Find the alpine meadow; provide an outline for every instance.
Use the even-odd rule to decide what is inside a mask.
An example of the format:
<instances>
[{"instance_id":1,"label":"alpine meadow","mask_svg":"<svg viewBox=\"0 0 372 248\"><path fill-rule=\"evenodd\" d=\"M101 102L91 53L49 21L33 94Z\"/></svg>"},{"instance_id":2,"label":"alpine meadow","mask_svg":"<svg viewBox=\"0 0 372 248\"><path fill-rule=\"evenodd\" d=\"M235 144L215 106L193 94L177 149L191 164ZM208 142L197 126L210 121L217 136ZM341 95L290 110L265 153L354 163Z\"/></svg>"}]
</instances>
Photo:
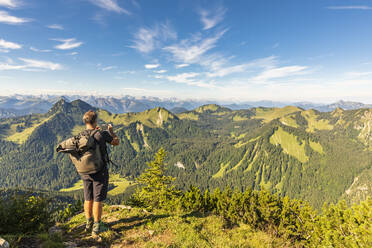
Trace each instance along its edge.
<instances>
[{"instance_id":1,"label":"alpine meadow","mask_svg":"<svg viewBox=\"0 0 372 248\"><path fill-rule=\"evenodd\" d=\"M0 248L74 248L78 247L113 248L322 248L372 248L372 66L372 3L365 0L314 0L310 1L278 0L168 0L156 1L134 0L0 0Z\"/></svg>"}]
</instances>

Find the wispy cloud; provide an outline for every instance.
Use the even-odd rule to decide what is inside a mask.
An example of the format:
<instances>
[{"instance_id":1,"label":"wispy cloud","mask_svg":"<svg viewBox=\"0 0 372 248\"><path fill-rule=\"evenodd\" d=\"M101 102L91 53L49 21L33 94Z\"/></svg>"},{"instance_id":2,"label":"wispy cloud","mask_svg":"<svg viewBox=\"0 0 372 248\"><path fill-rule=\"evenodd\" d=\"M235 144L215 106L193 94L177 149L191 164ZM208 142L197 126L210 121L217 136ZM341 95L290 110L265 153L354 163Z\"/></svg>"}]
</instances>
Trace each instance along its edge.
<instances>
[{"instance_id":1,"label":"wispy cloud","mask_svg":"<svg viewBox=\"0 0 372 248\"><path fill-rule=\"evenodd\" d=\"M372 7L371 6L363 5L347 5L345 6L331 6L327 7L328 9L337 10L372 10Z\"/></svg>"},{"instance_id":2,"label":"wispy cloud","mask_svg":"<svg viewBox=\"0 0 372 248\"><path fill-rule=\"evenodd\" d=\"M122 71L116 72L119 74L134 74L137 72L133 70L128 70L126 71Z\"/></svg>"},{"instance_id":3,"label":"wispy cloud","mask_svg":"<svg viewBox=\"0 0 372 248\"><path fill-rule=\"evenodd\" d=\"M23 64L19 64L9 63L11 61L9 61L5 63L0 63L0 71L9 70L18 70L31 71L50 70L54 71L63 69L62 65L55 63L47 61L36 60L32 59L20 58L18 59L23 62Z\"/></svg>"},{"instance_id":4,"label":"wispy cloud","mask_svg":"<svg viewBox=\"0 0 372 248\"><path fill-rule=\"evenodd\" d=\"M18 0L0 0L0 6L3 6L9 8L15 8L19 7L23 4L22 1Z\"/></svg>"},{"instance_id":5,"label":"wispy cloud","mask_svg":"<svg viewBox=\"0 0 372 248\"><path fill-rule=\"evenodd\" d=\"M135 49L142 53L148 53L159 47L160 47L161 43L168 40L172 40L177 39L177 34L171 26L169 22L158 24L152 27L141 27L134 35L133 45L128 46Z\"/></svg>"},{"instance_id":6,"label":"wispy cloud","mask_svg":"<svg viewBox=\"0 0 372 248\"><path fill-rule=\"evenodd\" d=\"M0 11L0 23L4 23L12 25L17 25L26 23L31 21L31 19L26 18L22 18L10 15L7 11Z\"/></svg>"},{"instance_id":7,"label":"wispy cloud","mask_svg":"<svg viewBox=\"0 0 372 248\"><path fill-rule=\"evenodd\" d=\"M260 74L253 78L254 81L266 81L271 79L280 78L304 74L306 69L309 67L305 66L300 66L294 65L296 66L289 66L274 68L266 70L260 73Z\"/></svg>"},{"instance_id":8,"label":"wispy cloud","mask_svg":"<svg viewBox=\"0 0 372 248\"><path fill-rule=\"evenodd\" d=\"M78 54L78 52L72 52L65 55L73 56Z\"/></svg>"},{"instance_id":9,"label":"wispy cloud","mask_svg":"<svg viewBox=\"0 0 372 248\"><path fill-rule=\"evenodd\" d=\"M64 27L62 25L58 24L54 24L46 26L51 29L62 30L64 30Z\"/></svg>"},{"instance_id":10,"label":"wispy cloud","mask_svg":"<svg viewBox=\"0 0 372 248\"><path fill-rule=\"evenodd\" d=\"M21 49L22 47L22 45L8 41L4 40L5 39L0 39L0 50L2 50L4 52L8 52L10 48L11 49L13 50L16 49Z\"/></svg>"},{"instance_id":11,"label":"wispy cloud","mask_svg":"<svg viewBox=\"0 0 372 248\"><path fill-rule=\"evenodd\" d=\"M353 77L362 77L372 75L372 71L359 72L357 71L354 71L346 73L346 76Z\"/></svg>"},{"instance_id":12,"label":"wispy cloud","mask_svg":"<svg viewBox=\"0 0 372 248\"><path fill-rule=\"evenodd\" d=\"M175 65L176 70L177 69L187 67L190 65L188 64L184 64L186 63L182 64L179 64Z\"/></svg>"},{"instance_id":13,"label":"wispy cloud","mask_svg":"<svg viewBox=\"0 0 372 248\"><path fill-rule=\"evenodd\" d=\"M115 12L120 14L123 13L128 15L132 14L129 11L119 6L119 5L117 0L90 0L93 4L108 11Z\"/></svg>"},{"instance_id":14,"label":"wispy cloud","mask_svg":"<svg viewBox=\"0 0 372 248\"><path fill-rule=\"evenodd\" d=\"M167 72L167 70L163 70L165 69L161 70L156 70L153 72L157 73L162 74Z\"/></svg>"},{"instance_id":15,"label":"wispy cloud","mask_svg":"<svg viewBox=\"0 0 372 248\"><path fill-rule=\"evenodd\" d=\"M203 24L203 29L206 30L210 29L214 27L220 22L224 19L224 16L226 12L226 9L222 7L220 7L213 11L201 10L200 9L199 13L201 17L201 21Z\"/></svg>"},{"instance_id":16,"label":"wispy cloud","mask_svg":"<svg viewBox=\"0 0 372 248\"><path fill-rule=\"evenodd\" d=\"M108 67L104 67L100 70L105 71L111 70L117 68L116 66L115 66L106 66Z\"/></svg>"},{"instance_id":17,"label":"wispy cloud","mask_svg":"<svg viewBox=\"0 0 372 248\"><path fill-rule=\"evenodd\" d=\"M161 78L165 78L168 80L172 82L187 84L187 85L200 87L207 88L215 88L215 85L208 83L206 83L201 80L197 80L196 77L200 75L200 73L193 72L189 72L187 73L183 73L171 76L164 76ZM158 76L160 75L155 75Z\"/></svg>"},{"instance_id":18,"label":"wispy cloud","mask_svg":"<svg viewBox=\"0 0 372 248\"><path fill-rule=\"evenodd\" d=\"M161 65L159 64L147 64L143 66L147 69L154 69L159 67Z\"/></svg>"},{"instance_id":19,"label":"wispy cloud","mask_svg":"<svg viewBox=\"0 0 372 248\"><path fill-rule=\"evenodd\" d=\"M61 42L61 44L55 46L56 49L64 50L68 50L73 49L79 47L83 44L83 42L79 42L74 38L70 38L72 39L50 39L56 41Z\"/></svg>"},{"instance_id":20,"label":"wispy cloud","mask_svg":"<svg viewBox=\"0 0 372 248\"><path fill-rule=\"evenodd\" d=\"M48 49L42 50L44 49L38 49L34 47L30 47L30 50L36 52L43 52L41 53L51 52L51 50L46 50Z\"/></svg>"},{"instance_id":21,"label":"wispy cloud","mask_svg":"<svg viewBox=\"0 0 372 248\"><path fill-rule=\"evenodd\" d=\"M198 63L202 55L203 55L208 51L215 47L217 42L223 35L227 31L226 29L219 32L213 36L209 37L203 39L197 35L189 39L182 40L180 43L164 47L163 49L168 52L172 54L174 59L178 62L182 62L185 64Z\"/></svg>"},{"instance_id":22,"label":"wispy cloud","mask_svg":"<svg viewBox=\"0 0 372 248\"><path fill-rule=\"evenodd\" d=\"M207 73L208 78L209 77L222 77L235 73L243 72L247 72L247 70L251 70L264 69L268 70L274 68L276 63L276 59L278 59L274 56L270 56L268 57L262 58L251 61L246 63L235 65L227 65L227 61L223 59L213 59L212 57L211 61L205 61L203 62L210 66L211 71Z\"/></svg>"}]
</instances>

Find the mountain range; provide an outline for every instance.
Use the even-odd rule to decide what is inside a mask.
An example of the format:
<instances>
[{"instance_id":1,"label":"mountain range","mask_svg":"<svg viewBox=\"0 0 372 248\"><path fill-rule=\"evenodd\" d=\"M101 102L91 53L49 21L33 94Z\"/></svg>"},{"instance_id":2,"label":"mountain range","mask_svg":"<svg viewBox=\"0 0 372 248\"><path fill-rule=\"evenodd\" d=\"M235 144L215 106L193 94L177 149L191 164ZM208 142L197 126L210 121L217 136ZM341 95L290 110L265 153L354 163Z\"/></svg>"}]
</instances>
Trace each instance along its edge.
<instances>
[{"instance_id":1,"label":"mountain range","mask_svg":"<svg viewBox=\"0 0 372 248\"><path fill-rule=\"evenodd\" d=\"M118 97L96 96L88 96L74 95L68 96L46 95L35 96L31 95L15 95L11 96L0 96L0 118L13 117L36 113L46 113L58 100L62 99L69 101L80 99L95 107L101 108L114 113L120 113L139 112L158 107L162 107L168 109L174 113L179 113L191 110L206 104L217 104L234 110L245 109L256 107L282 107L290 105L299 107L305 109L314 109L323 112L330 112L337 108L341 108L345 110L349 110L363 108L371 108L372 104L367 104L356 102L345 101L341 100L331 104L326 104L306 102L289 102L263 101L229 102L205 100L180 100L175 98L167 99L163 99L155 97L138 97L128 96Z\"/></svg>"},{"instance_id":2,"label":"mountain range","mask_svg":"<svg viewBox=\"0 0 372 248\"><path fill-rule=\"evenodd\" d=\"M115 164L109 165L112 173L119 174L131 181L142 172L156 151L162 147L167 151L166 162L169 174L176 177L175 185L183 190L195 184L202 189L209 189L230 187L237 190L243 190L247 188L264 189L294 198L305 199L318 209L325 202L335 202L343 198L350 202L358 202L372 194L372 154L371 141L372 109L345 110L338 108L331 112L321 112L312 109L305 110L295 106L288 106L280 108L268 108L260 107L241 110L234 110L214 104L204 105L189 111L177 114L160 107L135 113L114 114L100 108L96 108L81 100L67 101L61 98L47 113L0 119L0 187L10 188L19 187L58 190L72 186L79 178L68 157L55 152L56 145L63 140L77 134L84 129L82 118L83 112L94 108L99 114L100 124L109 123L113 124L121 142L120 146L112 148L110 155Z\"/></svg>"}]
</instances>

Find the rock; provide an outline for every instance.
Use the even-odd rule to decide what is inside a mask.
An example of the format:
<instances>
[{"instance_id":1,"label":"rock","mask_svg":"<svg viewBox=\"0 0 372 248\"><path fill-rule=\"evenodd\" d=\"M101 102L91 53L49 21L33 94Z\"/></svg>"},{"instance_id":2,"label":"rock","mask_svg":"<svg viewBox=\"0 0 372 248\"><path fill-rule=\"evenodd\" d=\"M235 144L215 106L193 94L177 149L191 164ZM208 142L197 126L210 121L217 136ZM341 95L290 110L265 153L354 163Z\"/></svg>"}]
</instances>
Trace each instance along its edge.
<instances>
[{"instance_id":1,"label":"rock","mask_svg":"<svg viewBox=\"0 0 372 248\"><path fill-rule=\"evenodd\" d=\"M111 205L110 208L113 209L128 209L129 210L133 208L131 206L121 205Z\"/></svg>"},{"instance_id":2,"label":"rock","mask_svg":"<svg viewBox=\"0 0 372 248\"><path fill-rule=\"evenodd\" d=\"M9 248L10 247L9 243L5 240L1 238L0 239L0 248Z\"/></svg>"},{"instance_id":3,"label":"rock","mask_svg":"<svg viewBox=\"0 0 372 248\"><path fill-rule=\"evenodd\" d=\"M68 242L63 242L64 246L67 248L74 248L78 247L77 244L71 241L66 241Z\"/></svg>"},{"instance_id":4,"label":"rock","mask_svg":"<svg viewBox=\"0 0 372 248\"><path fill-rule=\"evenodd\" d=\"M62 234L63 233L62 229L56 226L51 227L48 231L49 235L55 235Z\"/></svg>"}]
</instances>

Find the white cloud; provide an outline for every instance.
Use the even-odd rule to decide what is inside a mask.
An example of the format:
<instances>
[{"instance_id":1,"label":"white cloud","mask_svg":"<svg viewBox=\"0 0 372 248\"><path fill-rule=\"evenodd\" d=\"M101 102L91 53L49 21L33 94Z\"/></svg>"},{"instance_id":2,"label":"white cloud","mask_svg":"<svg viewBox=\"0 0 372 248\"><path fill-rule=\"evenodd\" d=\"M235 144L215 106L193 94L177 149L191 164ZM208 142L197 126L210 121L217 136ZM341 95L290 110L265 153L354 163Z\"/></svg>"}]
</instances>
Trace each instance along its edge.
<instances>
[{"instance_id":1,"label":"white cloud","mask_svg":"<svg viewBox=\"0 0 372 248\"><path fill-rule=\"evenodd\" d=\"M197 80L194 78L200 75L200 73L193 72L189 72L187 73L183 73L172 76L165 76L160 78L165 78L170 81L178 83L183 83L192 86L196 86L206 88L214 88L216 87L212 84L206 83L200 80Z\"/></svg>"},{"instance_id":2,"label":"white cloud","mask_svg":"<svg viewBox=\"0 0 372 248\"><path fill-rule=\"evenodd\" d=\"M30 47L30 50L36 52L41 52L46 53L47 52L51 52L51 50L44 49L46 50L39 49L32 47Z\"/></svg>"},{"instance_id":3,"label":"white cloud","mask_svg":"<svg viewBox=\"0 0 372 248\"><path fill-rule=\"evenodd\" d=\"M159 64L146 64L144 67L147 69L154 69L159 67L161 65Z\"/></svg>"},{"instance_id":4,"label":"white cloud","mask_svg":"<svg viewBox=\"0 0 372 248\"><path fill-rule=\"evenodd\" d=\"M6 11L0 11L0 23L4 23L12 25L14 25L26 23L31 21L31 20L26 18L22 18L14 16L8 15L10 14Z\"/></svg>"},{"instance_id":5,"label":"white cloud","mask_svg":"<svg viewBox=\"0 0 372 248\"><path fill-rule=\"evenodd\" d=\"M62 25L58 24L54 24L46 26L51 29L62 30L64 30L64 27Z\"/></svg>"},{"instance_id":6,"label":"white cloud","mask_svg":"<svg viewBox=\"0 0 372 248\"><path fill-rule=\"evenodd\" d=\"M7 41L3 40L5 39L0 39L0 48L3 49L7 49L5 50L12 49L21 49L22 47L22 45L15 43Z\"/></svg>"},{"instance_id":7,"label":"white cloud","mask_svg":"<svg viewBox=\"0 0 372 248\"><path fill-rule=\"evenodd\" d=\"M128 15L132 14L129 11L119 6L117 0L90 0L93 4L108 11L110 11L115 12L120 14L123 13Z\"/></svg>"},{"instance_id":8,"label":"white cloud","mask_svg":"<svg viewBox=\"0 0 372 248\"><path fill-rule=\"evenodd\" d=\"M187 67L190 65L188 64L184 64L186 63L182 64L179 64L175 65L176 70L177 69Z\"/></svg>"},{"instance_id":9,"label":"white cloud","mask_svg":"<svg viewBox=\"0 0 372 248\"><path fill-rule=\"evenodd\" d=\"M116 66L109 66L105 67L100 70L105 71L111 70L117 68Z\"/></svg>"},{"instance_id":10,"label":"white cloud","mask_svg":"<svg viewBox=\"0 0 372 248\"><path fill-rule=\"evenodd\" d=\"M249 64L239 64L241 65L236 65L222 68L218 70L212 72L208 72L207 75L209 77L223 77L233 73L244 72L249 66Z\"/></svg>"},{"instance_id":11,"label":"white cloud","mask_svg":"<svg viewBox=\"0 0 372 248\"><path fill-rule=\"evenodd\" d=\"M162 75L154 75L153 77L157 79L162 79L165 77Z\"/></svg>"},{"instance_id":12,"label":"white cloud","mask_svg":"<svg viewBox=\"0 0 372 248\"><path fill-rule=\"evenodd\" d=\"M78 54L78 52L70 52L72 53L69 53L66 55L73 56Z\"/></svg>"},{"instance_id":13,"label":"white cloud","mask_svg":"<svg viewBox=\"0 0 372 248\"><path fill-rule=\"evenodd\" d=\"M345 6L331 6L327 7L328 9L337 10L372 10L372 7L364 5L349 5Z\"/></svg>"},{"instance_id":14,"label":"white cloud","mask_svg":"<svg viewBox=\"0 0 372 248\"><path fill-rule=\"evenodd\" d=\"M169 22L161 24L157 24L152 27L141 27L134 35L133 45L128 46L135 49L142 53L148 53L159 47L160 47L161 43L168 40L172 40L177 39L177 33L174 31Z\"/></svg>"},{"instance_id":15,"label":"white cloud","mask_svg":"<svg viewBox=\"0 0 372 248\"><path fill-rule=\"evenodd\" d=\"M346 73L346 76L353 77L362 77L372 75L372 72L370 71L362 72L352 71L354 72L350 72Z\"/></svg>"},{"instance_id":16,"label":"white cloud","mask_svg":"<svg viewBox=\"0 0 372 248\"><path fill-rule=\"evenodd\" d=\"M128 70L126 71L122 71L116 72L119 74L134 74L137 72L133 70Z\"/></svg>"},{"instance_id":17,"label":"white cloud","mask_svg":"<svg viewBox=\"0 0 372 248\"><path fill-rule=\"evenodd\" d=\"M167 70L163 70L165 69L161 70L156 70L153 72L157 73L162 74L167 72Z\"/></svg>"},{"instance_id":18,"label":"white cloud","mask_svg":"<svg viewBox=\"0 0 372 248\"><path fill-rule=\"evenodd\" d=\"M165 47L163 49L171 53L176 61L181 62L185 64L196 63L200 62L201 56L205 54L208 51L215 47L217 42L223 35L227 31L226 29L219 32L214 36L202 39L198 36L195 36L191 39L182 40L180 43Z\"/></svg>"},{"instance_id":19,"label":"white cloud","mask_svg":"<svg viewBox=\"0 0 372 248\"><path fill-rule=\"evenodd\" d=\"M22 4L23 3L19 0L0 0L0 6L3 6L9 8L16 8L21 6Z\"/></svg>"},{"instance_id":20,"label":"white cloud","mask_svg":"<svg viewBox=\"0 0 372 248\"><path fill-rule=\"evenodd\" d=\"M286 77L303 74L305 73L304 70L308 68L305 66L284 66L286 67L281 67L269 69L264 71L257 76L252 79L255 81L265 81L271 79Z\"/></svg>"},{"instance_id":21,"label":"white cloud","mask_svg":"<svg viewBox=\"0 0 372 248\"><path fill-rule=\"evenodd\" d=\"M222 77L235 73L243 72L247 72L247 70L260 69L261 68L267 69L267 70L275 67L276 61L276 57L274 56L270 56L268 57L254 60L250 62L236 65L229 66L227 65L227 61L222 58L223 59L218 59L212 58L208 60L202 62L206 64L205 65L210 67L211 71L207 73L208 78L209 77Z\"/></svg>"},{"instance_id":22,"label":"white cloud","mask_svg":"<svg viewBox=\"0 0 372 248\"><path fill-rule=\"evenodd\" d=\"M222 21L226 12L226 9L221 7L213 11L201 10L199 13L201 17L201 21L203 24L203 29L206 30L210 29L217 25L218 23Z\"/></svg>"},{"instance_id":23,"label":"white cloud","mask_svg":"<svg viewBox=\"0 0 372 248\"><path fill-rule=\"evenodd\" d=\"M73 49L79 47L83 44L83 42L79 42L74 38L70 38L72 39L50 39L56 41L63 43L62 44L56 45L55 48L57 49L64 50L68 50Z\"/></svg>"},{"instance_id":24,"label":"white cloud","mask_svg":"<svg viewBox=\"0 0 372 248\"><path fill-rule=\"evenodd\" d=\"M8 63L12 61L8 61L7 63L0 63L0 71L7 70L19 70L30 71L49 70L53 70L51 71L60 70L64 68L59 64L47 61L36 60L32 59L20 58L18 59L24 63L20 64Z\"/></svg>"}]
</instances>

